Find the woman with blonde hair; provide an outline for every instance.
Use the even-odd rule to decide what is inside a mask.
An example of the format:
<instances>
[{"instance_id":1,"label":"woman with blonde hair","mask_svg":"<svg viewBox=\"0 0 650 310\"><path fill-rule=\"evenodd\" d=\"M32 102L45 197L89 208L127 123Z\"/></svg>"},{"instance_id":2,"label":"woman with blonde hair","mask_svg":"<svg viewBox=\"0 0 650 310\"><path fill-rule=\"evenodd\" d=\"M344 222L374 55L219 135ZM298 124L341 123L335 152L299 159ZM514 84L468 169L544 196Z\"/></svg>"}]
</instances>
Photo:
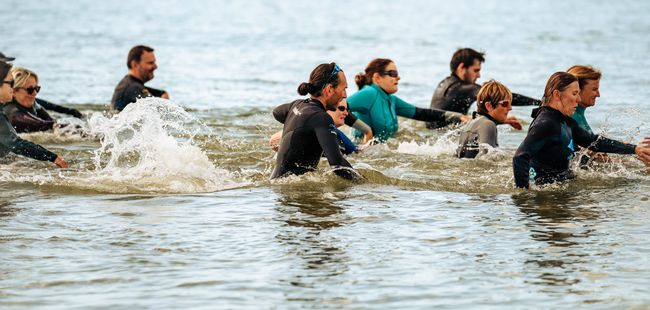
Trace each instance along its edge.
<instances>
[{"instance_id":1,"label":"woman with blonde hair","mask_svg":"<svg viewBox=\"0 0 650 310\"><path fill-rule=\"evenodd\" d=\"M59 167L64 168L68 168L68 163L62 158L37 144L21 139L13 128L4 114L0 112L0 157L4 157L10 152L20 155L43 161L50 161L54 163ZM10 70L12 65L0 61L0 77L2 77L2 83L0 86L0 103L4 104L12 99L14 83Z\"/></svg>"},{"instance_id":2,"label":"woman with blonde hair","mask_svg":"<svg viewBox=\"0 0 650 310\"><path fill-rule=\"evenodd\" d=\"M34 72L25 68L17 67L12 69L11 73L15 82L13 90L14 91L13 100L4 107L4 112L17 132L29 132L46 131L53 128L56 121L47 113L46 109L74 116L80 118L82 115L78 110L64 107L36 98L41 88L38 84L39 80L38 75Z\"/></svg>"}]
</instances>

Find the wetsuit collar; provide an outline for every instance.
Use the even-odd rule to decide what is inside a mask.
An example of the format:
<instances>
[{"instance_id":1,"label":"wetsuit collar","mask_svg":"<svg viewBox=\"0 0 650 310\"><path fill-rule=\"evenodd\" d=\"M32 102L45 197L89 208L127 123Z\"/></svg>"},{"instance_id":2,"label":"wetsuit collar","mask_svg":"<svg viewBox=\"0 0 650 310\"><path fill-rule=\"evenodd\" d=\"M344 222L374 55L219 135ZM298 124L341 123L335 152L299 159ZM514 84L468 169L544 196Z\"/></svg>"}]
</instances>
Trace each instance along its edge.
<instances>
[{"instance_id":1,"label":"wetsuit collar","mask_svg":"<svg viewBox=\"0 0 650 310\"><path fill-rule=\"evenodd\" d=\"M316 105L323 109L325 111L327 111L325 107L321 101L317 99L311 97L306 100L308 102Z\"/></svg>"},{"instance_id":2,"label":"wetsuit collar","mask_svg":"<svg viewBox=\"0 0 650 310\"><path fill-rule=\"evenodd\" d=\"M144 85L144 82L136 77L130 74L127 74L130 78Z\"/></svg>"},{"instance_id":3,"label":"wetsuit collar","mask_svg":"<svg viewBox=\"0 0 650 310\"><path fill-rule=\"evenodd\" d=\"M474 113L473 111L472 117L473 119L479 117L476 115L480 115L483 116L487 118L493 122L498 125L503 124L503 122L498 121L491 117L489 114L485 113L481 113L477 111L475 111Z\"/></svg>"},{"instance_id":4,"label":"wetsuit collar","mask_svg":"<svg viewBox=\"0 0 650 310\"><path fill-rule=\"evenodd\" d=\"M566 118L566 116L560 112L560 111L549 106L541 106L543 107L536 108L532 110L531 116L533 119L537 117L542 111L547 110L551 113L556 114L559 116Z\"/></svg>"},{"instance_id":5,"label":"wetsuit collar","mask_svg":"<svg viewBox=\"0 0 650 310\"><path fill-rule=\"evenodd\" d=\"M389 94L379 86L373 83L372 82L369 86L374 88L375 89L386 98L390 97L389 96Z\"/></svg>"}]
</instances>

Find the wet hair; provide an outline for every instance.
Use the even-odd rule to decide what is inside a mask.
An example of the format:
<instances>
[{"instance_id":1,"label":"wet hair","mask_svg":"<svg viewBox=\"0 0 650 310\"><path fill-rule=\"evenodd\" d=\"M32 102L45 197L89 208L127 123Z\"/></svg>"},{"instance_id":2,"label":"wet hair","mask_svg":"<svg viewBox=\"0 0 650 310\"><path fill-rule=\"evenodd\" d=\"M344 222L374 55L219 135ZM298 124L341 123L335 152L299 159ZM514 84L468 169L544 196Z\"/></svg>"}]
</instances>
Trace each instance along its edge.
<instances>
[{"instance_id":1,"label":"wet hair","mask_svg":"<svg viewBox=\"0 0 650 310\"><path fill-rule=\"evenodd\" d=\"M589 80L600 80L602 74L599 70L592 67L593 66L578 65L574 65L567 70L567 72L577 77L578 79L580 90L586 85Z\"/></svg>"},{"instance_id":2,"label":"wet hair","mask_svg":"<svg viewBox=\"0 0 650 310\"><path fill-rule=\"evenodd\" d=\"M11 71L14 81L14 89L17 89L23 87L27 82L30 77L34 77L34 78L38 84L38 77L36 73L32 71L22 67L14 67Z\"/></svg>"},{"instance_id":3,"label":"wet hair","mask_svg":"<svg viewBox=\"0 0 650 310\"><path fill-rule=\"evenodd\" d=\"M477 97L477 113L488 114L488 111L486 107L486 103L490 103L493 108L497 108L497 103L503 100L507 100L512 101L512 93L506 86L499 82L492 79L483 84L478 92Z\"/></svg>"},{"instance_id":4,"label":"wet hair","mask_svg":"<svg viewBox=\"0 0 650 310\"><path fill-rule=\"evenodd\" d=\"M548 106L553 93L555 90L562 91L566 90L571 84L578 81L577 77L569 73L560 71L552 74L548 80L544 91L544 95L541 101L542 101L541 106Z\"/></svg>"},{"instance_id":5,"label":"wet hair","mask_svg":"<svg viewBox=\"0 0 650 310\"><path fill-rule=\"evenodd\" d=\"M153 52L154 50L153 48L143 45L138 45L133 47L132 47L128 54L127 59L127 66L130 70L131 68L131 62L133 61L140 62L142 54L145 52Z\"/></svg>"},{"instance_id":6,"label":"wet hair","mask_svg":"<svg viewBox=\"0 0 650 310\"><path fill-rule=\"evenodd\" d=\"M0 79L4 80L10 71L12 67L13 66L9 63L2 61L0 61Z\"/></svg>"},{"instance_id":7,"label":"wet hair","mask_svg":"<svg viewBox=\"0 0 650 310\"><path fill-rule=\"evenodd\" d=\"M332 62L333 63L324 63L317 66L311 73L309 78L309 82L304 82L299 85L297 90L299 94L303 96L309 94L315 97L318 97L322 95L322 91L328 83L333 87L337 87L340 82L338 71L336 74L332 75L336 67L336 63Z\"/></svg>"},{"instance_id":8,"label":"wet hair","mask_svg":"<svg viewBox=\"0 0 650 310\"><path fill-rule=\"evenodd\" d=\"M462 63L465 67L469 67L474 64L474 60L478 60L482 64L485 60L485 52L479 52L473 49L469 48L460 48L455 51L450 62L450 68L452 73L455 73L458 66Z\"/></svg>"},{"instance_id":9,"label":"wet hair","mask_svg":"<svg viewBox=\"0 0 650 310\"><path fill-rule=\"evenodd\" d=\"M369 63L366 68L365 71L360 73L355 76L355 82L357 85L359 90L363 88L363 87L372 83L372 78L374 73L378 73L385 70L388 65L394 62L390 59L382 58L376 58Z\"/></svg>"}]
</instances>

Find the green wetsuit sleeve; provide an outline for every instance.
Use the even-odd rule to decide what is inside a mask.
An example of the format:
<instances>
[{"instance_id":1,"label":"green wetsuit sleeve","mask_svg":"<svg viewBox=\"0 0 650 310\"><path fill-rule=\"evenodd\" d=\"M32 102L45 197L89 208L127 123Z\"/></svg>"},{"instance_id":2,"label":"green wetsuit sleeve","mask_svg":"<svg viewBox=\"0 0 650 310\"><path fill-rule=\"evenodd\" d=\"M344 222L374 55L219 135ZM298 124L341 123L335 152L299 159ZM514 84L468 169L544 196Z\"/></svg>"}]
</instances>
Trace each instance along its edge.
<instances>
[{"instance_id":1,"label":"green wetsuit sleeve","mask_svg":"<svg viewBox=\"0 0 650 310\"><path fill-rule=\"evenodd\" d=\"M417 107L407 102L396 96L391 96L395 99L396 113L397 115L409 118L414 118L416 112Z\"/></svg>"}]
</instances>

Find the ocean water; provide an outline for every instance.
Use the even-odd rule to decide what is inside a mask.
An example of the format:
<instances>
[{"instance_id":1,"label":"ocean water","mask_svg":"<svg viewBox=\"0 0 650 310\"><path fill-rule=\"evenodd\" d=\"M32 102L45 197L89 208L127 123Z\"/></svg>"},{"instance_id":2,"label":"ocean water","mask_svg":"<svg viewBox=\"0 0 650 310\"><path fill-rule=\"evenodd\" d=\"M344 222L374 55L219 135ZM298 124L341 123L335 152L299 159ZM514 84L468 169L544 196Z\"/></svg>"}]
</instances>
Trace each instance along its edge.
<instances>
[{"instance_id":1,"label":"ocean water","mask_svg":"<svg viewBox=\"0 0 650 310\"><path fill-rule=\"evenodd\" d=\"M79 109L86 115L81 121L58 115L60 122L78 125L83 133L61 131L21 135L62 155L72 165L67 169L13 155L0 161L0 309L51 308L385 309L476 308L650 308L650 177L646 168L631 156L613 156L613 162L577 170L577 180L527 191L515 190L510 159L526 132L499 127L499 147L477 161L454 159L458 131L430 131L420 122L400 118L400 132L389 142L348 158L369 181L353 185L330 174L323 163L321 172L277 181L268 180L276 160L268 145L269 135L282 128L269 113L276 106L299 97L295 89L318 63L337 61L350 80L376 56L395 60L401 75L399 97L420 107L427 107L434 88L449 73L448 62L455 48L468 46L487 52L480 82L495 78L521 94L540 98L549 75L575 64L590 64L602 69L601 96L586 115L595 131L630 143L650 135L649 103L650 4L642 1L574 1L566 3L542 1L326 1L315 3L296 1L111 1L5 1L1 10L7 18L0 30L0 52L17 57L13 64L37 71L42 89L39 97ZM114 87L126 73L126 53L136 43L154 46L159 68L149 86L168 90L172 100L143 99L117 116L107 111ZM512 113L529 125L531 107L515 107ZM348 95L357 91L351 82Z\"/></svg>"}]
</instances>

